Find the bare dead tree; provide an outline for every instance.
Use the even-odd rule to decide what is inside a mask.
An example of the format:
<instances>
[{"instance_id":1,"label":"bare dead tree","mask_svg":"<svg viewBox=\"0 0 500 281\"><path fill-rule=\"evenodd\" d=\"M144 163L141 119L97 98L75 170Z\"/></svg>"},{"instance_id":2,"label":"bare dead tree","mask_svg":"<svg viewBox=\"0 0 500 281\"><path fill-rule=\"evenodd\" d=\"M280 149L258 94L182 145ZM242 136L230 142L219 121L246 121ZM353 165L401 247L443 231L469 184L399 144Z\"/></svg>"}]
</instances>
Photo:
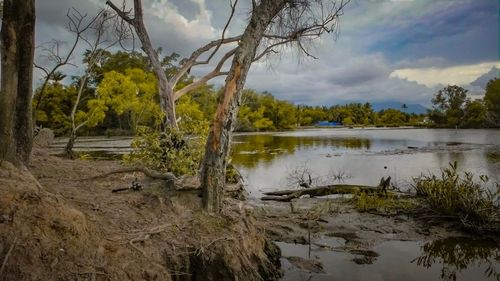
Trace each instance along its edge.
<instances>
[{"instance_id":1,"label":"bare dead tree","mask_svg":"<svg viewBox=\"0 0 500 281\"><path fill-rule=\"evenodd\" d=\"M320 37L325 33L331 33L335 34L338 29L338 19L343 13L345 6L350 0L337 1L333 0L262 0L258 2L253 0L253 10L248 24L243 34L233 57L231 68L226 78L223 97L220 99L213 124L207 141L205 156L202 164L201 179L200 179L203 191L203 201L204 207L208 212L217 213L222 210L223 189L225 185L225 174L231 141L231 136L240 104L241 92L244 86L248 72L252 63L268 54L278 52L278 47L289 46L297 46L299 50L308 56L314 57L310 52L307 45Z\"/></svg>"},{"instance_id":2,"label":"bare dead tree","mask_svg":"<svg viewBox=\"0 0 500 281\"><path fill-rule=\"evenodd\" d=\"M76 67L77 66L70 61L82 37L99 19L103 11L102 11L90 19L87 14L81 14L77 9L73 8L68 10L66 15L68 19L67 29L74 34L75 37L72 42L67 53L63 54L61 49L64 42L53 40L40 46L41 52L40 59L46 62L43 64L34 62L34 66L44 73L43 81L39 91L36 94L36 104L33 116L33 122L36 126L36 117L38 109L44 96L45 90L49 82L53 79L55 74L63 67L68 65Z\"/></svg>"},{"instance_id":3,"label":"bare dead tree","mask_svg":"<svg viewBox=\"0 0 500 281\"><path fill-rule=\"evenodd\" d=\"M77 120L76 117L77 112L81 104L82 96L88 85L88 81L91 75L93 68L101 61L106 50L118 44L118 39L110 35L110 28L113 24L113 21L116 17L104 10L101 10L93 20L89 28L84 33L79 33L77 29L70 28L70 31L78 35L80 39L87 47L86 59L85 60L86 68L84 73L79 79L76 99L71 112L70 117L72 128L68 141L65 148L65 152L68 158L74 158L73 147L78 136L78 131L92 120L94 112L93 112L84 120ZM77 13L75 18L76 22L85 16Z\"/></svg>"},{"instance_id":4,"label":"bare dead tree","mask_svg":"<svg viewBox=\"0 0 500 281\"><path fill-rule=\"evenodd\" d=\"M213 59L224 44L234 43L240 40L242 36L238 36L225 38L225 35L234 15L238 0L230 1L231 12L229 17L222 32L221 38L208 43L193 52L189 58L181 61L181 64L176 73L168 78L162 67L157 53L152 44L143 20L143 9L141 0L134 0L133 14L131 10L127 10L123 4L122 8L117 7L112 1L109 0L105 3L114 10L121 19L133 27L141 43L142 49L148 57L151 63L154 72L158 80L159 92L162 110L166 115L168 125L174 128L178 127L175 111L175 101L187 93L201 86L211 79L218 76L227 75L228 72L222 70L225 62L235 54L236 48L230 50L220 57L216 65L211 71L185 87L176 91L175 88L178 82L194 67L211 63ZM200 57L205 54L209 54L207 58L201 61Z\"/></svg>"}]
</instances>

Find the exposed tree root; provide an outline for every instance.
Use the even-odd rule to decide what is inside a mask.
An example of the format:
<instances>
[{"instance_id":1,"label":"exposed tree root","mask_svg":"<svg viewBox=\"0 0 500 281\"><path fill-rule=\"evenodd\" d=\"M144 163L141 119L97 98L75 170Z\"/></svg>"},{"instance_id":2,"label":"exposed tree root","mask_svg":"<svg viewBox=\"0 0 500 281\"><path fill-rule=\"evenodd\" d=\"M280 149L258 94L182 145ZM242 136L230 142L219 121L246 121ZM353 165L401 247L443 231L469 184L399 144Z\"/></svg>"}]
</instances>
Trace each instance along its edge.
<instances>
[{"instance_id":1,"label":"exposed tree root","mask_svg":"<svg viewBox=\"0 0 500 281\"><path fill-rule=\"evenodd\" d=\"M88 178L79 179L82 181L93 180L107 177L115 174L130 173L137 172L141 172L147 176L154 179L158 179L170 181L175 181L178 179L177 178L174 174L170 173L163 173L153 170L150 169L143 166L133 166L135 167L124 168L116 170L100 175Z\"/></svg>"}]
</instances>

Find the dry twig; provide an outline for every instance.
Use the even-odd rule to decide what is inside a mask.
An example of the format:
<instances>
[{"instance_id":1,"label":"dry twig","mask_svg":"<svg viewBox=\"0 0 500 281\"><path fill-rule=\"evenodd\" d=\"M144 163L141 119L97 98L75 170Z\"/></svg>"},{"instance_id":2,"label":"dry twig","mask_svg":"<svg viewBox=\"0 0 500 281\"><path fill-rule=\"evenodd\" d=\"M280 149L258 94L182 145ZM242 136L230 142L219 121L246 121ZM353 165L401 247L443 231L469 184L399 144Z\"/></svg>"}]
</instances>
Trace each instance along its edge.
<instances>
[{"instance_id":1,"label":"dry twig","mask_svg":"<svg viewBox=\"0 0 500 281\"><path fill-rule=\"evenodd\" d=\"M0 275L1 277L5 268L9 258L13 250L17 243L17 237L15 237L14 240L9 249L8 252L7 252L1 267L0 268Z\"/></svg>"}]
</instances>

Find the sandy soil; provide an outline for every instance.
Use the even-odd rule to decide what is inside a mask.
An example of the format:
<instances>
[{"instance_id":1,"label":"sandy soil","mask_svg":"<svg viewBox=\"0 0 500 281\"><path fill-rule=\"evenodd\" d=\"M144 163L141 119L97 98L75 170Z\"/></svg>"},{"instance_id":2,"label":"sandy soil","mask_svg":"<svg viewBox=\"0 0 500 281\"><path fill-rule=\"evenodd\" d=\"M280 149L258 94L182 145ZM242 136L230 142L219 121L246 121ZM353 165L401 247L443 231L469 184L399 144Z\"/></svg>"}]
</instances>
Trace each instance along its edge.
<instances>
[{"instance_id":1,"label":"sandy soil","mask_svg":"<svg viewBox=\"0 0 500 281\"><path fill-rule=\"evenodd\" d=\"M120 168L120 163L113 161L95 161L67 160L51 156L43 149L36 149L29 171L22 171L3 161L0 169L0 264L5 264L0 271L0 280L199 280L276 280L280 277L279 249L264 236L262 231L258 229L244 204L238 201L228 199L223 217L210 216L201 211L201 200L196 192L182 192L173 194L165 183L151 181L138 174L115 175L97 180L81 180ZM136 178L145 187L141 192L131 191L112 193L111 189L129 186Z\"/></svg>"}]
</instances>

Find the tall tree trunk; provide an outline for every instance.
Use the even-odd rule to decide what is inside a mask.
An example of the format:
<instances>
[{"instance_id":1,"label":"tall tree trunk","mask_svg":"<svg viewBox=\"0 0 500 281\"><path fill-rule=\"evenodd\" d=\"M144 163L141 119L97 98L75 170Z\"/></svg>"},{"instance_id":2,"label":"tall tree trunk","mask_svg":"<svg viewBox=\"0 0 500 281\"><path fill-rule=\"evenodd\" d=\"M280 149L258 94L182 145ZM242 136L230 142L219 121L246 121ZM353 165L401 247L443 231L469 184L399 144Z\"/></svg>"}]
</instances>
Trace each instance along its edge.
<instances>
[{"instance_id":1,"label":"tall tree trunk","mask_svg":"<svg viewBox=\"0 0 500 281\"><path fill-rule=\"evenodd\" d=\"M178 128L175 112L175 99L173 90L174 86L169 83L165 72L161 65L158 55L152 44L146 28L144 24L143 15L142 0L134 0L134 18L131 18L118 9L112 2L108 0L106 3L117 12L119 16L133 26L136 33L141 43L141 47L149 59L156 77L158 80L158 87L161 107L166 116L166 125L174 128Z\"/></svg>"},{"instance_id":2,"label":"tall tree trunk","mask_svg":"<svg viewBox=\"0 0 500 281\"><path fill-rule=\"evenodd\" d=\"M256 54L257 49L263 36L265 31L273 19L286 5L287 0L262 0L260 4L253 10L251 19L239 43L239 46L233 59L230 71L226 79L223 98L219 101L216 114L207 142L205 156L202 164L201 179L201 183L203 191L203 204L206 211L213 213L218 213L222 209L223 191L225 183L225 174L230 147L232 130L236 119L240 103L241 90L243 89L249 69Z\"/></svg>"},{"instance_id":3,"label":"tall tree trunk","mask_svg":"<svg viewBox=\"0 0 500 281\"><path fill-rule=\"evenodd\" d=\"M0 160L4 160L19 164L27 165L30 158L33 134L32 115L32 91L35 23L35 0L4 0L1 36L1 69L0 116Z\"/></svg>"}]
</instances>

